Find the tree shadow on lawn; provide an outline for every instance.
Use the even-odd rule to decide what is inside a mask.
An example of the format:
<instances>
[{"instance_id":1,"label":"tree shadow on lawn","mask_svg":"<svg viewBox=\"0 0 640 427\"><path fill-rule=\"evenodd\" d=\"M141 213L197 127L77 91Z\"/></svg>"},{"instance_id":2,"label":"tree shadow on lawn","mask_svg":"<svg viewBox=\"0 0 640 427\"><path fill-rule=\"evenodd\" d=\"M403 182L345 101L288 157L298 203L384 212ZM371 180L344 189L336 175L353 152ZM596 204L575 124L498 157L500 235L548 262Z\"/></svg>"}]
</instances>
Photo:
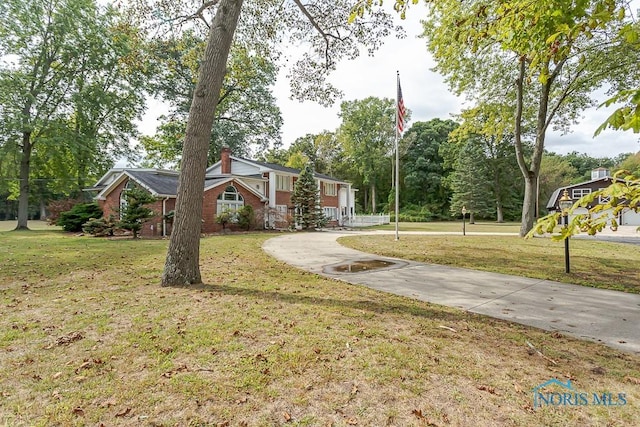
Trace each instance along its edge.
<instances>
[{"instance_id":1,"label":"tree shadow on lawn","mask_svg":"<svg viewBox=\"0 0 640 427\"><path fill-rule=\"evenodd\" d=\"M445 322L452 322L467 321L480 318L484 316L454 308L450 308L418 300L412 300L408 297L386 294L384 298L409 300L407 304L399 303L386 303L364 299L341 299L322 297L308 296L286 292L234 287L229 285L209 284L195 284L193 285L177 286L184 289L223 294L234 296L243 296L256 299L291 304L300 304L332 308L343 308L351 310L363 310L376 314L408 314L418 317ZM498 322L506 324L512 324L504 320L489 318ZM363 290L375 292L367 288L362 287ZM361 286L359 285L345 285L349 286Z\"/></svg>"}]
</instances>

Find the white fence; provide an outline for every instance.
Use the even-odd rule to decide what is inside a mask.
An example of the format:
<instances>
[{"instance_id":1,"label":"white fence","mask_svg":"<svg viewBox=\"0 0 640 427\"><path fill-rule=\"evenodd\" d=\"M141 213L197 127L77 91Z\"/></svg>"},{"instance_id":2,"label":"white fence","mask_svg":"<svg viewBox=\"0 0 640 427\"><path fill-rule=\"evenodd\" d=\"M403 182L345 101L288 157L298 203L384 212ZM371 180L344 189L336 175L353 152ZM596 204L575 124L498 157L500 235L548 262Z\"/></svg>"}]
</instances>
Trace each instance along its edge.
<instances>
[{"instance_id":1,"label":"white fence","mask_svg":"<svg viewBox=\"0 0 640 427\"><path fill-rule=\"evenodd\" d=\"M386 224L390 224L390 215L386 214L380 214L376 215L355 215L345 221L344 225L350 227L365 227Z\"/></svg>"}]
</instances>

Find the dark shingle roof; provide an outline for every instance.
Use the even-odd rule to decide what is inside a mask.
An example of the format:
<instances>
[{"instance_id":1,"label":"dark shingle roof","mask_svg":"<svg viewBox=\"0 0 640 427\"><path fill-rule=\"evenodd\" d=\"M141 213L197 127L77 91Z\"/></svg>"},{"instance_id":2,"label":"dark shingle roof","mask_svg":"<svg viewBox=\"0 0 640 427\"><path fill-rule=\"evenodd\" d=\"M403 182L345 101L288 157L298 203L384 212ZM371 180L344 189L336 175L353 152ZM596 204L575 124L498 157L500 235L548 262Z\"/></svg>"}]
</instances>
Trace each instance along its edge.
<instances>
[{"instance_id":1,"label":"dark shingle roof","mask_svg":"<svg viewBox=\"0 0 640 427\"><path fill-rule=\"evenodd\" d=\"M178 172L174 173L153 171L144 171L132 169L125 171L132 177L153 192L159 195L163 195L167 196L172 195L177 195L178 179Z\"/></svg>"},{"instance_id":2,"label":"dark shingle roof","mask_svg":"<svg viewBox=\"0 0 640 427\"><path fill-rule=\"evenodd\" d=\"M301 171L300 170L284 166L277 164L264 162L248 159L243 158L243 160L253 163L257 165L269 168L278 171L299 175ZM332 181L342 183L346 182L346 181L324 174L314 173L314 177L326 181Z\"/></svg>"},{"instance_id":3,"label":"dark shingle roof","mask_svg":"<svg viewBox=\"0 0 640 427\"><path fill-rule=\"evenodd\" d=\"M242 158L242 160L264 167L272 169L278 171L290 173L295 174L299 174L300 170L284 166L277 164L258 161L250 159Z\"/></svg>"}]
</instances>

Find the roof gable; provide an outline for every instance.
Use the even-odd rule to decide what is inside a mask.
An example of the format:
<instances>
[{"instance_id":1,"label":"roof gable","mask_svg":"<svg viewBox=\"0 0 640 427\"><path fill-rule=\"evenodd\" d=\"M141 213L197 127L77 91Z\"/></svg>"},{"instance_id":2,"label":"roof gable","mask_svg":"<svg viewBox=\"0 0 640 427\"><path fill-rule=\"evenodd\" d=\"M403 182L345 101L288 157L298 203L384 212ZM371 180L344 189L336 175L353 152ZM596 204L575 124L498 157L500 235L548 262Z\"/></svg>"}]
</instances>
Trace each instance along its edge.
<instances>
[{"instance_id":1,"label":"roof gable","mask_svg":"<svg viewBox=\"0 0 640 427\"><path fill-rule=\"evenodd\" d=\"M177 193L178 180L179 172L150 169L125 169L121 171L114 170L114 174L119 172L119 175L115 177L105 186L101 190L95 198L98 199L104 199L116 187L126 179L129 178L148 191L155 197L175 197Z\"/></svg>"},{"instance_id":2,"label":"roof gable","mask_svg":"<svg viewBox=\"0 0 640 427\"><path fill-rule=\"evenodd\" d=\"M616 182L628 182L623 179L613 177L609 176L604 177L587 181L558 188L551 195L546 207L548 209L556 209L556 203L561 194L565 189L569 191L576 188L585 187L593 187L593 185L601 181L603 186L608 186L615 181Z\"/></svg>"}]
</instances>

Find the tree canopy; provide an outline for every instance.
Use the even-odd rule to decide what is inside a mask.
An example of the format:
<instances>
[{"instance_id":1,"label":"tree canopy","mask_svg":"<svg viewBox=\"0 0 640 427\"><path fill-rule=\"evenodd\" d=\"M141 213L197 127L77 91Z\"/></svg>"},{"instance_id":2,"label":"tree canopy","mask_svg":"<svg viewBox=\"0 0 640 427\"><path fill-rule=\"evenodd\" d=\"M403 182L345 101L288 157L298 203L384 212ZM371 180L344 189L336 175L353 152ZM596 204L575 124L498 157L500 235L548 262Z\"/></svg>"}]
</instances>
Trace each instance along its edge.
<instances>
[{"instance_id":1,"label":"tree canopy","mask_svg":"<svg viewBox=\"0 0 640 427\"><path fill-rule=\"evenodd\" d=\"M114 8L98 6L94 0L66 0L55 2L39 0L27 2L8 0L0 4L0 105L0 121L3 125L3 134L0 140L3 149L17 152L13 159L20 164L11 167L18 175L18 228L27 228L29 198L32 193L32 163L38 167L38 193L45 190L78 193L85 185L87 179L103 173L115 158L125 155L133 155L128 139L137 133L133 121L140 116L144 106L144 92L147 58L141 36Z\"/></svg>"}]
</instances>

